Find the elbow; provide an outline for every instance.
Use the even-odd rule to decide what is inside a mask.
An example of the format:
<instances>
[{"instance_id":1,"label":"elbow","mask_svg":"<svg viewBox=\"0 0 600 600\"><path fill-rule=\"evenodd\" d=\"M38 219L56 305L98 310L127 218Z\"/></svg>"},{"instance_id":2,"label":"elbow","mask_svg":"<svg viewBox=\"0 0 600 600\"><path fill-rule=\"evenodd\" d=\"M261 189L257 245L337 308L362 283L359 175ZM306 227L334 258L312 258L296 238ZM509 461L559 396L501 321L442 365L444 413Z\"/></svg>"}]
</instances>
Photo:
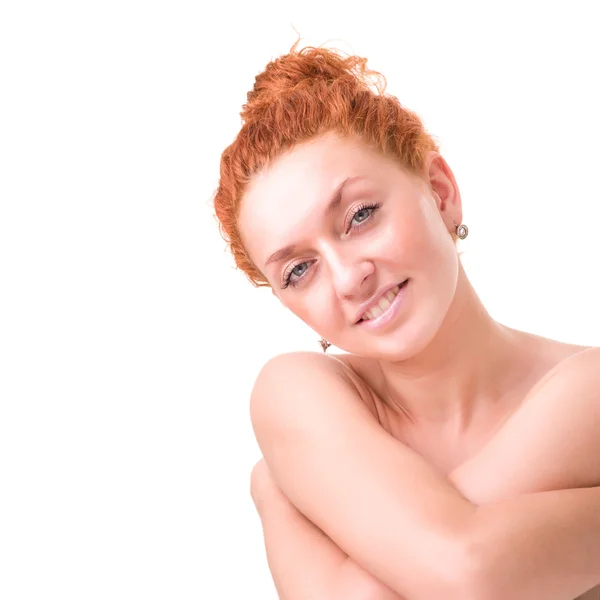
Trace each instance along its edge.
<instances>
[{"instance_id":1,"label":"elbow","mask_svg":"<svg viewBox=\"0 0 600 600\"><path fill-rule=\"evenodd\" d=\"M486 567L484 554L470 544L466 543L457 545L447 560L441 560L438 568L435 586L438 592L436 597L442 597L448 600L505 600L506 595L500 594L494 587L489 576L490 571ZM427 598L432 597L427 594Z\"/></svg>"},{"instance_id":2,"label":"elbow","mask_svg":"<svg viewBox=\"0 0 600 600\"><path fill-rule=\"evenodd\" d=\"M485 553L478 549L468 549L464 555L464 562L459 577L453 583L453 598L464 600L505 600L507 596L510 596L510 592L500 587L494 579L492 570L486 560Z\"/></svg>"}]
</instances>

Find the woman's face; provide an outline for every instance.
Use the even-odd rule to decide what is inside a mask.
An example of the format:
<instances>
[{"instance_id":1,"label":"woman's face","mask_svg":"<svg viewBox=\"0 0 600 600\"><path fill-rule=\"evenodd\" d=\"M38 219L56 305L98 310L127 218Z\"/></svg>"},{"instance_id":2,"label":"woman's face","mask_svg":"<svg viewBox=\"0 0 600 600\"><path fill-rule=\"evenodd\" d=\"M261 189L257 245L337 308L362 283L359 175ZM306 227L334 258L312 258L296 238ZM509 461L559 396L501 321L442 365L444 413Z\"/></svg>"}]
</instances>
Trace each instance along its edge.
<instances>
[{"instance_id":1,"label":"woman's face","mask_svg":"<svg viewBox=\"0 0 600 600\"><path fill-rule=\"evenodd\" d=\"M457 251L450 234L462 218L460 197L452 172L438 153L428 153L423 180L410 174L395 162L357 140L329 134L305 143L280 156L252 179L242 202L238 223L250 257L267 278L280 301L318 334L337 347L353 354L389 360L401 360L417 353L431 341L447 313L455 293L459 271ZM375 328L375 320L357 323L367 302L407 280L398 297Z\"/></svg>"}]
</instances>

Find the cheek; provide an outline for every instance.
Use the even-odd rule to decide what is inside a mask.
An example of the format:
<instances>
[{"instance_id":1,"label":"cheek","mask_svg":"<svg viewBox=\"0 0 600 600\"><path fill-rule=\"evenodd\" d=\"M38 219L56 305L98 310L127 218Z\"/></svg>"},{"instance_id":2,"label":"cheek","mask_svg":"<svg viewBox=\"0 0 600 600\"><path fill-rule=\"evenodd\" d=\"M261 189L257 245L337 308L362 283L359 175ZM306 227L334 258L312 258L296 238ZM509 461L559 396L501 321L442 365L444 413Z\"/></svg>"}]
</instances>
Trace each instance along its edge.
<instances>
[{"instance_id":1,"label":"cheek","mask_svg":"<svg viewBox=\"0 0 600 600\"><path fill-rule=\"evenodd\" d=\"M306 324L312 328L323 328L323 321L327 319L327 315L331 313L326 304L326 299L319 294L315 293L314 294L304 295L302 302L295 302L288 304L287 308Z\"/></svg>"},{"instance_id":2,"label":"cheek","mask_svg":"<svg viewBox=\"0 0 600 600\"><path fill-rule=\"evenodd\" d=\"M425 257L431 251L428 232L424 229L422 221L404 215L391 221L378 231L372 242L371 251L374 256L386 257L392 261L401 263L404 267L409 268L422 264Z\"/></svg>"},{"instance_id":3,"label":"cheek","mask_svg":"<svg viewBox=\"0 0 600 600\"><path fill-rule=\"evenodd\" d=\"M407 220L410 226L405 227L406 240L412 254L416 255L420 263L431 262L438 264L447 262L447 256L452 244L452 240L437 209L427 202L421 202L419 210L415 211L411 220Z\"/></svg>"},{"instance_id":4,"label":"cheek","mask_svg":"<svg viewBox=\"0 0 600 600\"><path fill-rule=\"evenodd\" d=\"M340 309L339 302L331 291L324 289L318 289L315 285L315 289L304 295L302 301L293 304L288 307L297 317L312 329L323 332L334 331L345 326L345 321L344 316Z\"/></svg>"},{"instance_id":5,"label":"cheek","mask_svg":"<svg viewBox=\"0 0 600 600\"><path fill-rule=\"evenodd\" d=\"M425 214L417 210L407 211L390 222L390 225L382 229L371 248L374 256L387 257L390 261L398 264L403 271L397 274L418 277L423 274L422 280L425 285L431 284L444 287L451 286L456 269L457 256L451 237L446 230L439 216L435 214Z\"/></svg>"}]
</instances>

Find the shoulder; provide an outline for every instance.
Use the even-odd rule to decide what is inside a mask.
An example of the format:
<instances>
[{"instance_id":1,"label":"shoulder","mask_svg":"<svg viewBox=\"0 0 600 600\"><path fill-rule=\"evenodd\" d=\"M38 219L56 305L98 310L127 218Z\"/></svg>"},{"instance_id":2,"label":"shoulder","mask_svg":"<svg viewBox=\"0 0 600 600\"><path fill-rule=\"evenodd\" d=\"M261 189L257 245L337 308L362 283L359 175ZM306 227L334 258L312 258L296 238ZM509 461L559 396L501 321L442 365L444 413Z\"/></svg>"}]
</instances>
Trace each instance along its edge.
<instances>
[{"instance_id":1,"label":"shoulder","mask_svg":"<svg viewBox=\"0 0 600 600\"><path fill-rule=\"evenodd\" d=\"M557 375L561 381L566 377L572 377L572 371L584 368L589 362L589 355L599 352L600 348L568 343L517 330L512 330L514 335L514 359L506 365L504 372L500 372L499 376L505 376L514 382L514 404L515 410L524 405L542 389L547 391L549 382L554 380Z\"/></svg>"},{"instance_id":2,"label":"shoulder","mask_svg":"<svg viewBox=\"0 0 600 600\"><path fill-rule=\"evenodd\" d=\"M532 397L536 394L546 394L558 391L562 394L567 393L570 397L582 392L590 392L600 398L600 347L586 347L574 352L570 352L556 363L537 383L529 395Z\"/></svg>"},{"instance_id":3,"label":"shoulder","mask_svg":"<svg viewBox=\"0 0 600 600\"><path fill-rule=\"evenodd\" d=\"M346 440L370 440L377 434L374 429L380 429L374 416L362 398L354 382L351 370L334 358L314 352L292 352L277 355L267 361L259 372L250 395L250 415L252 427L259 446L269 465L274 460L278 460L285 454L290 461L298 459L298 455L322 444L346 444Z\"/></svg>"},{"instance_id":4,"label":"shoulder","mask_svg":"<svg viewBox=\"0 0 600 600\"><path fill-rule=\"evenodd\" d=\"M362 400L377 421L390 433L383 405L379 400L377 379L377 375L381 373L381 369L376 366L376 362L370 359L350 354L330 354L331 357L341 362L345 367L348 375Z\"/></svg>"},{"instance_id":5,"label":"shoulder","mask_svg":"<svg viewBox=\"0 0 600 600\"><path fill-rule=\"evenodd\" d=\"M250 404L251 417L254 425L260 420L299 418L316 418L331 406L340 402L352 404L361 404L363 408L368 407L364 397L365 392L364 384L348 364L332 356L312 351L296 351L276 355L267 361L259 371L251 393Z\"/></svg>"},{"instance_id":6,"label":"shoulder","mask_svg":"<svg viewBox=\"0 0 600 600\"><path fill-rule=\"evenodd\" d=\"M328 354L310 351L295 351L277 355L268 360L261 369L255 384L251 400L259 395L259 386L261 395L265 393L277 393L276 388L281 392L280 385L300 385L306 390L310 389L321 393L330 388L333 380L341 383L348 393L360 400L364 406L368 408L371 415L379 421L379 414L373 396L372 390L356 367L351 355L335 354Z\"/></svg>"},{"instance_id":7,"label":"shoulder","mask_svg":"<svg viewBox=\"0 0 600 600\"><path fill-rule=\"evenodd\" d=\"M558 361L537 383L526 396L519 410L541 429L563 426L568 428L568 424L577 425L577 429L572 432L581 434L591 426L600 427L600 347L588 347L572 353ZM587 441L600 450L600 436L590 435Z\"/></svg>"},{"instance_id":8,"label":"shoulder","mask_svg":"<svg viewBox=\"0 0 600 600\"><path fill-rule=\"evenodd\" d=\"M593 347L572 353L555 364L540 380L493 438L474 456L460 466L451 474L450 479L471 501L480 504L521 494L561 489L595 486L600 485L600 463L597 458L600 452L600 437L597 432L600 427L600 348Z\"/></svg>"},{"instance_id":9,"label":"shoulder","mask_svg":"<svg viewBox=\"0 0 600 600\"><path fill-rule=\"evenodd\" d=\"M272 357L260 369L257 380L269 376L272 382L278 382L283 377L294 375L296 382L301 374L307 371L313 376L327 378L331 376L339 377L349 383L353 383L353 372L349 364L331 355L313 351L293 351L279 354Z\"/></svg>"}]
</instances>

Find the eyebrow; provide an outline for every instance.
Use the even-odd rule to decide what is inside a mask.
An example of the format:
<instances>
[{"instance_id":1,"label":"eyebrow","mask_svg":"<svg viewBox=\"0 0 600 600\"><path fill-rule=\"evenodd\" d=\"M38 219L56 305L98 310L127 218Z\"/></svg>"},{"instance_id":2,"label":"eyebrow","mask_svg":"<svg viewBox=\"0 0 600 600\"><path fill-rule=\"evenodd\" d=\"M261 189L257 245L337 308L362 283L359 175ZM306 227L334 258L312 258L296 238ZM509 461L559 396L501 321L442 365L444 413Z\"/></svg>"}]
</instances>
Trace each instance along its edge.
<instances>
[{"instance_id":1,"label":"eyebrow","mask_svg":"<svg viewBox=\"0 0 600 600\"><path fill-rule=\"evenodd\" d=\"M342 200L342 194L344 186L348 183L359 178L357 177L346 177L337 187L334 191L325 209L324 214L326 218L332 213L339 208ZM273 253L265 262L265 267L271 263L280 261L296 251L296 246L292 244L284 247Z\"/></svg>"}]
</instances>

